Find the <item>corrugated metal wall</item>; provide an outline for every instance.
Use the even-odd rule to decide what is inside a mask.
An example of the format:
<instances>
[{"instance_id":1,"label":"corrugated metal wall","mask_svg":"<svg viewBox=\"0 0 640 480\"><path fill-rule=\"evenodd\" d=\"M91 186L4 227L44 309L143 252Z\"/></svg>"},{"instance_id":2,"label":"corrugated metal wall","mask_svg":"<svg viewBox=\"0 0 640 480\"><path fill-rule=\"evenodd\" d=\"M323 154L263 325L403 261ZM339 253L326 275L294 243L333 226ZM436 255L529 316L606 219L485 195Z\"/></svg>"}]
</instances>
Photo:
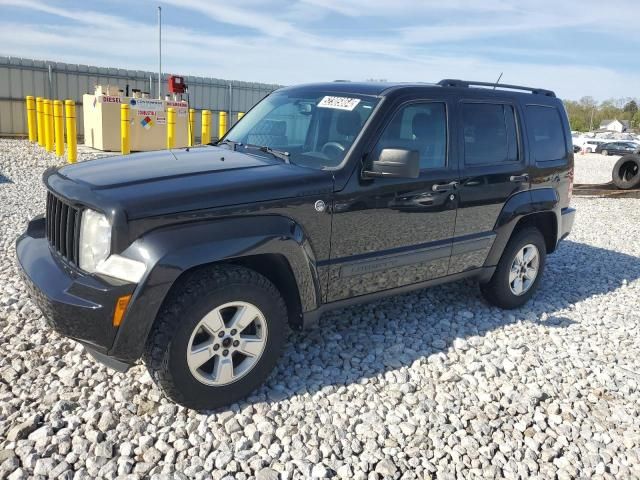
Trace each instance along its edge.
<instances>
[{"instance_id":1,"label":"corrugated metal wall","mask_svg":"<svg viewBox=\"0 0 640 480\"><path fill-rule=\"evenodd\" d=\"M21 58L0 56L0 135L27 135L25 104L25 96L30 95L62 100L71 99L77 102L78 134L83 136L82 95L86 93L93 93L95 84L116 85L123 89L127 83L130 89L136 88L151 93L152 97L157 97L157 74L158 73L33 60ZM195 133L199 137L200 130L200 110L205 109L212 110L212 137L217 137L218 111L226 111L231 113L230 124L237 120L237 112L245 112L266 95L278 87L278 85L233 81L202 77L184 76L189 89L190 107L197 109ZM167 74L163 79L163 92L166 93L166 84Z\"/></svg>"}]
</instances>

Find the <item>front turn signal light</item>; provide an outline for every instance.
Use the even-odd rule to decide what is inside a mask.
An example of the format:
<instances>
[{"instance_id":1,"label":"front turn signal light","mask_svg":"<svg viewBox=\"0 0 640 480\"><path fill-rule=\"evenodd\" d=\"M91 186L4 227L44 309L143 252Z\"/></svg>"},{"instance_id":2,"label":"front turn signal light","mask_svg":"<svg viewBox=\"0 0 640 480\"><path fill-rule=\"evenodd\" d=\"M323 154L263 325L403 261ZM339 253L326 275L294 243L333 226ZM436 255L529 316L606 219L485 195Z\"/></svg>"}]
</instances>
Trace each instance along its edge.
<instances>
[{"instance_id":1,"label":"front turn signal light","mask_svg":"<svg viewBox=\"0 0 640 480\"><path fill-rule=\"evenodd\" d=\"M113 327L119 327L124 316L124 314L127 308L129 303L132 296L131 294L127 295L121 296L117 299L113 316Z\"/></svg>"}]
</instances>

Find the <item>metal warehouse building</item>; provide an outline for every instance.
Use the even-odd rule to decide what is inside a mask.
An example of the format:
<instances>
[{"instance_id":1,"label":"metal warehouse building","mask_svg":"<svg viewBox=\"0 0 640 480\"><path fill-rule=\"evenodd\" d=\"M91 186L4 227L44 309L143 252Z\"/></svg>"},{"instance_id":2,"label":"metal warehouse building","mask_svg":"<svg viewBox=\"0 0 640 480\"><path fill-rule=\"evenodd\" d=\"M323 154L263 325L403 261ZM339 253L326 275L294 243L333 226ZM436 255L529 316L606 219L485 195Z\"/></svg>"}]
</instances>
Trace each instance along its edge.
<instances>
[{"instance_id":1,"label":"metal warehouse building","mask_svg":"<svg viewBox=\"0 0 640 480\"><path fill-rule=\"evenodd\" d=\"M95 84L107 84L116 85L124 89L127 83L130 89L148 91L157 98L157 73L54 62L0 56L0 136L27 135L25 99L27 95L40 96L52 99L72 99L81 107L83 93L93 93ZM195 131L200 132L200 110L209 109L213 113L212 124L217 125L217 112L224 111L229 112L230 124L237 120L237 112L245 112L266 95L279 86L275 85L237 81L231 81L205 77L185 76L185 80L189 88L190 107L197 110ZM83 127L82 108L78 108L78 135L83 136ZM168 78L167 73L163 79L163 86Z\"/></svg>"}]
</instances>

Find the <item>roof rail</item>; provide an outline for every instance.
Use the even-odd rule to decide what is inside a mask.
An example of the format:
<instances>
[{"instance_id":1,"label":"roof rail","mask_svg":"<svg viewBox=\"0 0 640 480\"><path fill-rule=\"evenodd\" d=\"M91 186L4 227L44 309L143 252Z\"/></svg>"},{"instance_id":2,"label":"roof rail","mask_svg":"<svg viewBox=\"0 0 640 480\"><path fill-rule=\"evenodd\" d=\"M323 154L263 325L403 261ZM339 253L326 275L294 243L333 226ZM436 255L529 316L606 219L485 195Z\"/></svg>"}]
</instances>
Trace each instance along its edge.
<instances>
[{"instance_id":1,"label":"roof rail","mask_svg":"<svg viewBox=\"0 0 640 480\"><path fill-rule=\"evenodd\" d=\"M529 87L505 84L499 84L486 82L470 81L451 79L445 79L438 82L438 85L446 87L470 88L476 86L485 87L489 87L512 90L518 90L527 91L535 95L542 95L552 97L556 97L555 93L549 90Z\"/></svg>"}]
</instances>

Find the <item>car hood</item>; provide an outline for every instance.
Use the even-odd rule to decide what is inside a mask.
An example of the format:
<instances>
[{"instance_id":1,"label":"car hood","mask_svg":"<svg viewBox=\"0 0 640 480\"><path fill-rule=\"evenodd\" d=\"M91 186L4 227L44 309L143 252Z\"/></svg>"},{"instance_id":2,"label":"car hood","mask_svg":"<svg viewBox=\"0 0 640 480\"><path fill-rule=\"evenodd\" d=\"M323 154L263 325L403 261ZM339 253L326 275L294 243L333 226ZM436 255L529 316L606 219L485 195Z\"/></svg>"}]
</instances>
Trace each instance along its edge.
<instances>
[{"instance_id":1,"label":"car hood","mask_svg":"<svg viewBox=\"0 0 640 480\"><path fill-rule=\"evenodd\" d=\"M142 184L179 177L196 175L224 171L265 167L279 163L278 161L216 147L204 147L185 150L170 150L138 153L126 156L108 157L66 166L59 170L60 174L74 181L87 184L97 189L112 188L132 184Z\"/></svg>"},{"instance_id":2,"label":"car hood","mask_svg":"<svg viewBox=\"0 0 640 480\"><path fill-rule=\"evenodd\" d=\"M52 175L45 175L45 181L50 188L79 202L103 209L122 209L129 219L259 202L327 193L333 190L333 175L329 172L284 163L278 159L231 150L224 147L213 147L209 146L180 150L148 152L89 161L63 167ZM81 192L87 192L90 199L82 198Z\"/></svg>"}]
</instances>

